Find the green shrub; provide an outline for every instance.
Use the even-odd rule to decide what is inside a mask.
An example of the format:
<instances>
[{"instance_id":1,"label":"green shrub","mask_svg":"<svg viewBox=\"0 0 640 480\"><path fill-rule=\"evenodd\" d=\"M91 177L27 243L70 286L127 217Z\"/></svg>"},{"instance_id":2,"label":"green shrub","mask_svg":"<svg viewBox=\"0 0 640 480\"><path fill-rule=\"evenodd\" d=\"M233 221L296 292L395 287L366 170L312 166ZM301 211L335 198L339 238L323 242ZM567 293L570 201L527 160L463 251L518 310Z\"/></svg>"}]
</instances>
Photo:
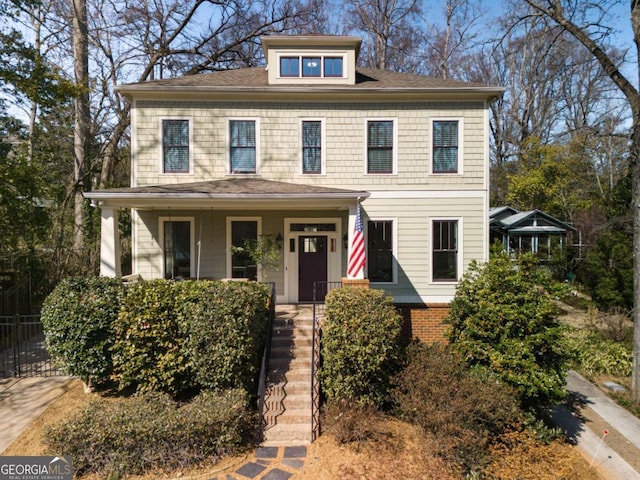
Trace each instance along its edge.
<instances>
[{"instance_id":1,"label":"green shrub","mask_svg":"<svg viewBox=\"0 0 640 480\"><path fill-rule=\"evenodd\" d=\"M167 395L157 393L116 400L103 399L95 401L71 420L49 428L46 433L45 441L52 450L72 457L76 474L81 475L96 472L103 478L118 478L160 469L168 470L193 466L205 460L214 460L238 450L241 446L251 442L256 420L255 415L248 406L248 396L240 389L217 393L205 392L182 407Z\"/></svg>"},{"instance_id":2,"label":"green shrub","mask_svg":"<svg viewBox=\"0 0 640 480\"><path fill-rule=\"evenodd\" d=\"M574 368L591 378L600 374L604 374L621 377L627 377L631 375L632 369L632 352L621 343L605 338L596 330L571 328L567 331L566 340L566 349Z\"/></svg>"},{"instance_id":3,"label":"green shrub","mask_svg":"<svg viewBox=\"0 0 640 480\"><path fill-rule=\"evenodd\" d=\"M449 324L448 335L452 349L458 352L470 366L486 368L502 381L515 389L521 405L524 409L540 409L557 403L565 397L565 383L566 357L562 347L562 329L557 318L557 308L552 301L551 292L553 285L547 272L539 268L534 257L530 254L522 255L514 262L504 252L493 256L486 266L473 262L459 285L447 320Z\"/></svg>"},{"instance_id":4,"label":"green shrub","mask_svg":"<svg viewBox=\"0 0 640 480\"><path fill-rule=\"evenodd\" d=\"M132 284L128 287L120 312L114 325L115 339L113 348L114 376L120 389L135 388L142 392L156 391L165 392L177 397L195 386L190 366L185 354L185 341L189 328L189 309L192 304L199 301L210 282L154 280Z\"/></svg>"},{"instance_id":5,"label":"green shrub","mask_svg":"<svg viewBox=\"0 0 640 480\"><path fill-rule=\"evenodd\" d=\"M46 298L42 310L42 321L48 349L54 362L62 367L64 371L81 379L88 385L99 385L107 382L112 372L113 367L111 351L114 333L112 326L117 317L125 287L119 279L100 277L77 277L67 279L58 284L51 294Z\"/></svg>"},{"instance_id":6,"label":"green shrub","mask_svg":"<svg viewBox=\"0 0 640 480\"><path fill-rule=\"evenodd\" d=\"M196 303L192 304L189 310L189 332L186 342L186 352L197 382L204 387L210 389L221 389L239 387L251 392L256 391L258 376L265 338L268 314L269 290L266 285L253 282L212 282Z\"/></svg>"},{"instance_id":7,"label":"green shrub","mask_svg":"<svg viewBox=\"0 0 640 480\"><path fill-rule=\"evenodd\" d=\"M489 462L488 447L497 441L504 432L520 428L522 413L511 388L490 378L483 378L467 368L461 356L438 344L429 346L421 343L412 343L407 350L407 363L404 369L394 377L392 395L402 418L419 425L432 434L438 443L440 455L457 463L467 472L476 471Z\"/></svg>"},{"instance_id":8,"label":"green shrub","mask_svg":"<svg viewBox=\"0 0 640 480\"><path fill-rule=\"evenodd\" d=\"M326 297L326 313L322 330L322 366L320 373L322 390L328 399L353 399L362 402L380 406L386 401L389 384L389 378L398 362L400 349L401 318L394 307L392 298L385 295L381 290L350 288L332 290Z\"/></svg>"}]
</instances>

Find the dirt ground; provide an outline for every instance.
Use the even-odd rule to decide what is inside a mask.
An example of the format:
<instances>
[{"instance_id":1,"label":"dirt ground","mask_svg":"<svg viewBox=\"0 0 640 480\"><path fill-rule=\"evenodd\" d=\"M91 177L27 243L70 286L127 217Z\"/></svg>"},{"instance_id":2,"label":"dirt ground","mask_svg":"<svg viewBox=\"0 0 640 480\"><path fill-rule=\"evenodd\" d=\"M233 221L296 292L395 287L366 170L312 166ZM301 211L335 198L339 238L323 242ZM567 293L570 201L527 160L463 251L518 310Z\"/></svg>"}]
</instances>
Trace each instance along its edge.
<instances>
[{"instance_id":1,"label":"dirt ground","mask_svg":"<svg viewBox=\"0 0 640 480\"><path fill-rule=\"evenodd\" d=\"M451 471L439 457L430 453L435 449L433 441L423 435L417 427L394 419L388 419L380 426L378 437L373 441L356 445L340 446L331 435L324 435L309 447L304 466L292 478L296 480L308 479L319 480L334 480L433 479L448 480L461 478L456 473ZM42 436L46 426L64 421L90 401L95 395L84 393L81 381L75 381L70 390L54 402L43 415L34 422L2 455L43 455L50 454L42 442ZM546 459L534 468L535 476L520 475L512 478L537 480L559 478L589 480L603 480L594 469L589 468L588 461L572 446L564 444L558 454L563 457L563 462L570 465L571 475L556 477L553 472L554 459ZM185 471L165 473L155 472L134 480L169 479L207 479L232 473L250 457L251 451L246 454L227 458L215 465L205 465L201 468ZM85 476L84 480L99 480L99 476Z\"/></svg>"}]
</instances>

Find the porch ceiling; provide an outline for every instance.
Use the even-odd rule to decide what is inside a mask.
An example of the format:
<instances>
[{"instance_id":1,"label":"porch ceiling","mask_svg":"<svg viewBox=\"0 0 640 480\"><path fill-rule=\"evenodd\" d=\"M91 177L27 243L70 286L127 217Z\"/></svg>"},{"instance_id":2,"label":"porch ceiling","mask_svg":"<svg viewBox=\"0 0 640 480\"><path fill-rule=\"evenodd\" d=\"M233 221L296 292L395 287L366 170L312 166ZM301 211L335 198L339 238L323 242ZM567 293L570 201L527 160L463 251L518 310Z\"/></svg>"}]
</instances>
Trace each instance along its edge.
<instances>
[{"instance_id":1,"label":"porch ceiling","mask_svg":"<svg viewBox=\"0 0 640 480\"><path fill-rule=\"evenodd\" d=\"M358 199L369 197L369 192L272 181L252 178L236 178L223 180L100 190L86 192L84 196L92 200L93 204L101 207L105 206L125 208L150 209L178 208L189 209L195 208L224 209L243 209L250 208L299 210L336 208L345 210Z\"/></svg>"}]
</instances>

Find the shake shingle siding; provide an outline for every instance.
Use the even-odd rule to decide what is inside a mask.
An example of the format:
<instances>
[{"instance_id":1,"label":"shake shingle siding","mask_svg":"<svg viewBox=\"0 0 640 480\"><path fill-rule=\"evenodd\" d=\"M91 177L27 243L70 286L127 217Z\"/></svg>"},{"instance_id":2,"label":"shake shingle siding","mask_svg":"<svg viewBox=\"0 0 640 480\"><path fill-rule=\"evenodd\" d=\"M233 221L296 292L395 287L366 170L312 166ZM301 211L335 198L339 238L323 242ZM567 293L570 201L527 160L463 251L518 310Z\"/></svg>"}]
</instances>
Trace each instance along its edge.
<instances>
[{"instance_id":1,"label":"shake shingle siding","mask_svg":"<svg viewBox=\"0 0 640 480\"><path fill-rule=\"evenodd\" d=\"M231 118L259 118L259 175L265 179L347 188L369 188L384 189L405 188L452 189L483 188L485 163L484 104L471 102L437 102L414 104L403 103L343 104L290 103L286 104L260 103L255 104L208 102L163 102L137 101L136 106L136 128L137 145L135 153L137 186L184 182L193 182L228 178L228 123ZM430 175L432 157L431 146L431 122L432 118L448 118L463 119L463 137L462 144L463 162L461 175ZM160 123L163 118L191 118L192 138L193 174L171 175L161 173L161 150ZM366 121L375 118L394 119L397 123L397 174L366 175ZM301 175L301 118L323 119L325 123L325 175Z\"/></svg>"}]
</instances>

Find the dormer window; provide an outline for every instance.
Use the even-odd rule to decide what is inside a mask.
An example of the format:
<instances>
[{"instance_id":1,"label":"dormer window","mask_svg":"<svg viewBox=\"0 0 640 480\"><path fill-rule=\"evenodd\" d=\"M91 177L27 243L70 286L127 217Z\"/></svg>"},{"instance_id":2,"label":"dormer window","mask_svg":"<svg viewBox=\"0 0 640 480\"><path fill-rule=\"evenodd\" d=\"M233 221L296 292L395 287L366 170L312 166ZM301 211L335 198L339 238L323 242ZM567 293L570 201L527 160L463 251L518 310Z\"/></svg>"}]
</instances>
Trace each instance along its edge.
<instances>
[{"instance_id":1,"label":"dormer window","mask_svg":"<svg viewBox=\"0 0 640 480\"><path fill-rule=\"evenodd\" d=\"M281 56L279 63L280 70L279 77L298 78L312 77L317 78L325 77L340 78L344 77L343 62L343 56Z\"/></svg>"}]
</instances>

